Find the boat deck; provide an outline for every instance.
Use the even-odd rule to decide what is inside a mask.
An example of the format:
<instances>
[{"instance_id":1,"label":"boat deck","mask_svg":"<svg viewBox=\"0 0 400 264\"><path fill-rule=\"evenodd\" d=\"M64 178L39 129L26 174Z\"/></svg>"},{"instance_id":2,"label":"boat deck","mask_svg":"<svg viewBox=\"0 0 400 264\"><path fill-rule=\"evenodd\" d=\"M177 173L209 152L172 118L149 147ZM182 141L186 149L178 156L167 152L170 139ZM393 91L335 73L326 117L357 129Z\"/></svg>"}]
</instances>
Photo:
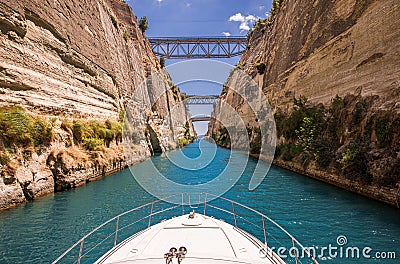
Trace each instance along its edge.
<instances>
[{"instance_id":1,"label":"boat deck","mask_svg":"<svg viewBox=\"0 0 400 264\"><path fill-rule=\"evenodd\" d=\"M260 250L263 246L261 242L242 230L220 220L199 214L189 214L167 220L153 226L129 238L118 245L107 253L95 263L97 264L126 263L148 264L157 263L179 263L176 257L171 258L170 262L165 258L165 254L169 252L171 248L178 248L185 247L187 251L180 263L182 264L201 263L220 264L225 263L262 264L282 264L286 263L270 251L266 255L264 250Z\"/></svg>"}]
</instances>

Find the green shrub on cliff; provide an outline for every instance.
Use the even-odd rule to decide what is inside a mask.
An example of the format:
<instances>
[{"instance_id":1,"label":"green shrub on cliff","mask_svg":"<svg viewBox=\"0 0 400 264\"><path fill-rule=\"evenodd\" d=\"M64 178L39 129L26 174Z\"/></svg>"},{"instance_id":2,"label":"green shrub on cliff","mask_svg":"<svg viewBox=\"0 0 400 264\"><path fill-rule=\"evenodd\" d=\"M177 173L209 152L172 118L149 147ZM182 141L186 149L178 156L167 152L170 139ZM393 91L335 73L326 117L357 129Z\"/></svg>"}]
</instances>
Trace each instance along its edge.
<instances>
[{"instance_id":1,"label":"green shrub on cliff","mask_svg":"<svg viewBox=\"0 0 400 264\"><path fill-rule=\"evenodd\" d=\"M356 144L353 144L347 148L341 155L341 156L337 161L341 164L345 166L346 166L355 161L359 154L358 148L357 148Z\"/></svg>"},{"instance_id":2,"label":"green shrub on cliff","mask_svg":"<svg viewBox=\"0 0 400 264\"><path fill-rule=\"evenodd\" d=\"M110 18L113 25L117 30L118 28L118 22L114 16L112 15L110 15Z\"/></svg>"},{"instance_id":3,"label":"green shrub on cliff","mask_svg":"<svg viewBox=\"0 0 400 264\"><path fill-rule=\"evenodd\" d=\"M261 75L265 73L266 67L265 63L256 63L255 66L258 72L258 74L259 74Z\"/></svg>"},{"instance_id":4,"label":"green shrub on cliff","mask_svg":"<svg viewBox=\"0 0 400 264\"><path fill-rule=\"evenodd\" d=\"M106 124L108 130L112 132L113 136L113 139L111 140L115 140L117 144L121 142L122 142L122 124L117 122L114 122L107 120L105 124Z\"/></svg>"},{"instance_id":5,"label":"green shrub on cliff","mask_svg":"<svg viewBox=\"0 0 400 264\"><path fill-rule=\"evenodd\" d=\"M219 129L219 135L216 140L216 143L223 146L226 146L230 144L230 136L228 132L227 128L224 127Z\"/></svg>"},{"instance_id":6,"label":"green shrub on cliff","mask_svg":"<svg viewBox=\"0 0 400 264\"><path fill-rule=\"evenodd\" d=\"M253 28L254 26L254 29L263 29L265 26L267 20L264 20L260 19L254 24Z\"/></svg>"},{"instance_id":7,"label":"green shrub on cliff","mask_svg":"<svg viewBox=\"0 0 400 264\"><path fill-rule=\"evenodd\" d=\"M29 115L20 107L4 107L0 109L0 142L1 140L0 148L27 147L32 146L38 148L49 145L54 137L52 124L47 120Z\"/></svg>"},{"instance_id":8,"label":"green shrub on cliff","mask_svg":"<svg viewBox=\"0 0 400 264\"><path fill-rule=\"evenodd\" d=\"M283 2L283 0L274 0L272 4L272 6L269 13L269 16L264 20L259 19L253 26L254 29L259 30L263 33L265 32L266 27L268 27L272 26L274 19L274 18L278 13L279 12ZM251 33L250 34L247 38L249 40L250 36L251 38ZM253 31L248 31L250 32L252 32Z\"/></svg>"},{"instance_id":9,"label":"green shrub on cliff","mask_svg":"<svg viewBox=\"0 0 400 264\"><path fill-rule=\"evenodd\" d=\"M283 2L283 0L274 0L272 4L272 6L270 12L270 17L274 17L279 11Z\"/></svg>"},{"instance_id":10,"label":"green shrub on cliff","mask_svg":"<svg viewBox=\"0 0 400 264\"><path fill-rule=\"evenodd\" d=\"M376 122L375 129L377 138L378 138L379 147L382 148L386 147L390 142L389 137L389 129L390 123L388 118L378 118Z\"/></svg>"},{"instance_id":11,"label":"green shrub on cliff","mask_svg":"<svg viewBox=\"0 0 400 264\"><path fill-rule=\"evenodd\" d=\"M143 33L147 30L149 25L148 26L148 21L146 16L144 16L139 20L139 24L138 25L142 32Z\"/></svg>"},{"instance_id":12,"label":"green shrub on cliff","mask_svg":"<svg viewBox=\"0 0 400 264\"><path fill-rule=\"evenodd\" d=\"M130 37L128 32L126 30L123 35L124 40L127 42L128 42Z\"/></svg>"},{"instance_id":13,"label":"green shrub on cliff","mask_svg":"<svg viewBox=\"0 0 400 264\"><path fill-rule=\"evenodd\" d=\"M171 88L173 95L175 101L178 101L179 99L179 95L180 91L178 87L174 85L171 87Z\"/></svg>"},{"instance_id":14,"label":"green shrub on cliff","mask_svg":"<svg viewBox=\"0 0 400 264\"><path fill-rule=\"evenodd\" d=\"M41 119L38 119L33 122L32 127L31 133L33 141L35 146L48 146L54 139L55 134L54 136L53 128L51 124L45 120Z\"/></svg>"},{"instance_id":15,"label":"green shrub on cliff","mask_svg":"<svg viewBox=\"0 0 400 264\"><path fill-rule=\"evenodd\" d=\"M0 165L6 166L10 162L10 158L8 154L6 153L1 153L0 151Z\"/></svg>"},{"instance_id":16,"label":"green shrub on cliff","mask_svg":"<svg viewBox=\"0 0 400 264\"><path fill-rule=\"evenodd\" d=\"M32 144L32 138L30 134L31 122L31 118L26 114L22 108L18 107L11 107L9 108L2 108L0 116L0 129L1 137L3 144L7 147L12 147L13 145L22 146L27 146Z\"/></svg>"},{"instance_id":17,"label":"green shrub on cliff","mask_svg":"<svg viewBox=\"0 0 400 264\"><path fill-rule=\"evenodd\" d=\"M287 139L296 140L297 136L296 131L299 130L304 118L309 116L308 115L306 107L307 98L303 97L298 98L300 99L294 98L294 104L293 109L289 116L287 116L281 111L277 111L274 116L276 121L277 133L278 137L283 136Z\"/></svg>"},{"instance_id":18,"label":"green shrub on cliff","mask_svg":"<svg viewBox=\"0 0 400 264\"><path fill-rule=\"evenodd\" d=\"M279 144L276 148L275 154L275 158L281 157L283 161L291 161L302 152L301 148L295 144L293 143L281 143L283 144Z\"/></svg>"},{"instance_id":19,"label":"green shrub on cliff","mask_svg":"<svg viewBox=\"0 0 400 264\"><path fill-rule=\"evenodd\" d=\"M326 140L322 135L320 135L315 139L314 148L314 152L315 158L317 165L321 167L322 168L327 168L332 162L335 158L335 154L336 146L330 140Z\"/></svg>"},{"instance_id":20,"label":"green shrub on cliff","mask_svg":"<svg viewBox=\"0 0 400 264\"><path fill-rule=\"evenodd\" d=\"M314 153L315 140L316 130L316 126L312 117L304 117L301 124L299 129L295 131L297 138L297 145L301 147L301 148L305 153L310 154Z\"/></svg>"},{"instance_id":21,"label":"green shrub on cliff","mask_svg":"<svg viewBox=\"0 0 400 264\"><path fill-rule=\"evenodd\" d=\"M164 57L160 57L160 60L159 58L161 68L164 68L165 66L165 64L166 62Z\"/></svg>"},{"instance_id":22,"label":"green shrub on cliff","mask_svg":"<svg viewBox=\"0 0 400 264\"><path fill-rule=\"evenodd\" d=\"M195 140L195 137L190 135L190 127L189 122L186 122L184 128L185 126L185 131L183 137L182 137L178 139L178 143L179 147L183 147L187 145Z\"/></svg>"},{"instance_id":23,"label":"green shrub on cliff","mask_svg":"<svg viewBox=\"0 0 400 264\"><path fill-rule=\"evenodd\" d=\"M122 124L119 122L115 122L108 120L104 122L93 120L86 121L82 120L74 120L72 125L67 121L63 122L65 129L72 131L74 140L76 144L82 144L86 149L90 150L94 150L100 143L109 148L111 141L115 140L116 144L122 142Z\"/></svg>"},{"instance_id":24,"label":"green shrub on cliff","mask_svg":"<svg viewBox=\"0 0 400 264\"><path fill-rule=\"evenodd\" d=\"M84 127L83 123L79 120L74 121L74 122L72 126L73 137L76 142L81 142L83 137L84 131L83 132Z\"/></svg>"},{"instance_id":25,"label":"green shrub on cliff","mask_svg":"<svg viewBox=\"0 0 400 264\"><path fill-rule=\"evenodd\" d=\"M192 142L190 138L184 137L182 137L178 139L178 144L180 148L181 146L181 148L187 145Z\"/></svg>"},{"instance_id":26,"label":"green shrub on cliff","mask_svg":"<svg viewBox=\"0 0 400 264\"><path fill-rule=\"evenodd\" d=\"M373 97L362 97L358 95L346 95L344 98L337 96L331 100L331 104L326 108L321 105L315 105L308 103L305 97L295 98L290 114L279 110L274 114L278 137L282 143L277 145L275 157L287 161L292 161L300 163L306 168L312 161L319 169L323 168L342 177L365 184L393 187L400 182L399 172L400 167L393 165L398 158L397 154L400 149L399 139L400 135L400 118L396 112L382 110L378 112L372 112L375 104L381 103Z\"/></svg>"},{"instance_id":27,"label":"green shrub on cliff","mask_svg":"<svg viewBox=\"0 0 400 264\"><path fill-rule=\"evenodd\" d=\"M360 101L356 103L353 115L353 122L355 125L360 123L364 118L366 113L367 108L367 104L366 104L365 100L360 100Z\"/></svg>"},{"instance_id":28,"label":"green shrub on cliff","mask_svg":"<svg viewBox=\"0 0 400 264\"><path fill-rule=\"evenodd\" d=\"M91 151L96 150L99 146L103 146L104 145L104 141L103 139L95 138L83 138L82 141L85 148Z\"/></svg>"}]
</instances>

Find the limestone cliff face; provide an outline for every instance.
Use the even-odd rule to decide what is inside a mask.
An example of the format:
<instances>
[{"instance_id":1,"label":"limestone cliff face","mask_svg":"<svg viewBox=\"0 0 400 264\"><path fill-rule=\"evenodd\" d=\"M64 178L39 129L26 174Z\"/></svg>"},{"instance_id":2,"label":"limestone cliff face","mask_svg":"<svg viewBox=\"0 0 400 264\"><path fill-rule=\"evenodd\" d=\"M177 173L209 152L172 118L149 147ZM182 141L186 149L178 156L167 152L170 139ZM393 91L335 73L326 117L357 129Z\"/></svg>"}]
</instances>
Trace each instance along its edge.
<instances>
[{"instance_id":1,"label":"limestone cliff face","mask_svg":"<svg viewBox=\"0 0 400 264\"><path fill-rule=\"evenodd\" d=\"M67 1L9 1L3 0L0 7L1 34L1 74L0 85L2 93L1 103L21 103L30 108L39 109L52 113L69 114L107 118L117 118L121 100L128 99L134 90L150 72L158 70L159 65L146 39L138 27L136 19L127 4L117 0Z\"/></svg>"},{"instance_id":2,"label":"limestone cliff face","mask_svg":"<svg viewBox=\"0 0 400 264\"><path fill-rule=\"evenodd\" d=\"M308 175L317 176L321 179L375 198L396 204L398 196L400 154L399 137L400 103L400 3L395 0L315 0L311 1L293 0L278 1L279 11L268 21L258 23L249 37L248 48L237 66L251 76L263 90L274 110L277 124L278 139L275 163ZM254 116L246 110L247 106L226 87L220 97L237 110L251 129L256 126ZM366 192L356 186L387 186L379 195L376 191ZM220 137L223 130L219 124L210 124L210 133L216 138ZM304 136L310 136L311 142L327 142L328 146L318 143L308 146L304 145ZM378 198L392 192L394 198ZM329 158L320 163L323 151ZM309 135L301 135L305 130ZM352 183L342 184L346 180Z\"/></svg>"},{"instance_id":3,"label":"limestone cliff face","mask_svg":"<svg viewBox=\"0 0 400 264\"><path fill-rule=\"evenodd\" d=\"M174 111L174 123L169 112L181 101L180 92L172 89L169 75L163 71L158 75L160 81L149 86L146 82L146 78L161 69L158 59L153 53L147 39L138 26L136 18L127 4L119 0L84 0L28 1L0 0L0 106L20 105L29 113L53 120L53 128L56 134L54 142L39 151L41 153L30 152L29 157L23 161L16 156L24 151L17 148L9 149L13 166L1 168L0 187L0 210L46 193L75 187L85 183L95 174L111 170L117 167L113 162L129 163L141 160L151 155L155 148L166 151L176 147L175 138L184 132L188 114L185 108L181 107ZM124 111L126 106L137 88L146 86L146 98L153 98L153 90L163 90L163 95L157 100L149 100L137 111L145 114L138 116L142 126L134 128L133 132L144 136L136 145L135 150L129 160L124 160L122 147L114 143L101 154L82 151L74 140L72 131L62 126L62 120L67 119L98 120L117 120ZM144 133L148 125L153 134ZM76 152L83 152L82 156L76 156ZM159 145L153 144L154 139Z\"/></svg>"},{"instance_id":4,"label":"limestone cliff face","mask_svg":"<svg viewBox=\"0 0 400 264\"><path fill-rule=\"evenodd\" d=\"M301 95L316 103L327 103L337 95L342 96L348 93L360 93L364 95L378 94L391 100L399 92L400 58L399 5L398 1L392 0L377 1L371 0L348 0L332 1L328 0L308 1L284 0L271 26L258 26L251 36L249 43L250 48L244 55L239 64L256 79L268 96L272 105L290 107L293 98ZM265 72L261 75L257 73L256 63L265 63Z\"/></svg>"}]
</instances>

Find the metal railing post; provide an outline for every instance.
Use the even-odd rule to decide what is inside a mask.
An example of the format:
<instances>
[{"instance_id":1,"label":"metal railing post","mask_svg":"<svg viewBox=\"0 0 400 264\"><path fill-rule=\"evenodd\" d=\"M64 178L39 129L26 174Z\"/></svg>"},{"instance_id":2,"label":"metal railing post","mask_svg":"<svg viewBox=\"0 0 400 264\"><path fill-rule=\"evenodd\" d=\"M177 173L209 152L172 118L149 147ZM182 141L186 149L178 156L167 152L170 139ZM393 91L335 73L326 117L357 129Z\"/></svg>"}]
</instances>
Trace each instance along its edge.
<instances>
[{"instance_id":1,"label":"metal railing post","mask_svg":"<svg viewBox=\"0 0 400 264\"><path fill-rule=\"evenodd\" d=\"M298 254L298 250L295 246L295 242L293 238L292 237L292 241L293 249L295 249L295 253L296 263L297 264L299 263Z\"/></svg>"},{"instance_id":2,"label":"metal railing post","mask_svg":"<svg viewBox=\"0 0 400 264\"><path fill-rule=\"evenodd\" d=\"M206 209L207 203L206 205L207 197L207 193L205 194L204 205L204 215L206 215Z\"/></svg>"},{"instance_id":3,"label":"metal railing post","mask_svg":"<svg viewBox=\"0 0 400 264\"><path fill-rule=\"evenodd\" d=\"M119 223L119 215L116 220L116 227L114 239L114 247L116 246L117 242L118 233Z\"/></svg>"},{"instance_id":4,"label":"metal railing post","mask_svg":"<svg viewBox=\"0 0 400 264\"><path fill-rule=\"evenodd\" d=\"M80 264L82 255L83 247L84 240L82 240L80 244L80 250L79 251L77 263Z\"/></svg>"},{"instance_id":5,"label":"metal railing post","mask_svg":"<svg viewBox=\"0 0 400 264\"><path fill-rule=\"evenodd\" d=\"M200 206L201 202L201 198L199 193L198 198L198 206Z\"/></svg>"},{"instance_id":6,"label":"metal railing post","mask_svg":"<svg viewBox=\"0 0 400 264\"><path fill-rule=\"evenodd\" d=\"M262 216L262 224L263 228L264 240L265 246L268 247L267 237L266 235L265 220L263 214Z\"/></svg>"},{"instance_id":7,"label":"metal railing post","mask_svg":"<svg viewBox=\"0 0 400 264\"><path fill-rule=\"evenodd\" d=\"M149 217L148 228L151 226L152 213L153 213L154 202L151 203L151 208Z\"/></svg>"},{"instance_id":8,"label":"metal railing post","mask_svg":"<svg viewBox=\"0 0 400 264\"><path fill-rule=\"evenodd\" d=\"M234 208L234 203L232 200L232 211L234 218L235 227L238 227L237 224L236 214Z\"/></svg>"},{"instance_id":9,"label":"metal railing post","mask_svg":"<svg viewBox=\"0 0 400 264\"><path fill-rule=\"evenodd\" d=\"M184 196L183 192L181 196L182 200L181 202L182 210L182 215L184 215Z\"/></svg>"}]
</instances>

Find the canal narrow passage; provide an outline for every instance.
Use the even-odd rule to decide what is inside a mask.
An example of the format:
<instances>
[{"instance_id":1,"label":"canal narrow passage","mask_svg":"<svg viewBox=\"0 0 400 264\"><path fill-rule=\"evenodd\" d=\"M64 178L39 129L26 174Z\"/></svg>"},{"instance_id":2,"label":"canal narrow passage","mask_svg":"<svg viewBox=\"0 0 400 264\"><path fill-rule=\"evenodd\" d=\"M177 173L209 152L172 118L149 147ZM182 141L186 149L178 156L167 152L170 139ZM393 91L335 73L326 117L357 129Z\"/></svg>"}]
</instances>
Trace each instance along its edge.
<instances>
[{"instance_id":1,"label":"canal narrow passage","mask_svg":"<svg viewBox=\"0 0 400 264\"><path fill-rule=\"evenodd\" d=\"M232 189L227 192L224 196L254 208L269 216L282 225L307 247L319 247L338 246L337 238L345 236L348 246L361 248L370 247L373 252L395 252L400 256L400 252L396 252L400 248L400 211L394 208L274 166L270 170L263 182L255 191L248 191L249 181L257 161L250 159L242 176ZM49 263L86 233L101 223L119 213L155 199L141 188L131 175L130 170L127 169L108 177L80 188L46 197L34 202L0 213L0 263ZM210 181L224 169L230 156L230 150L218 147L213 161L202 170L186 170L178 167L171 163L166 155L155 156L141 164L137 165L138 169L143 169L151 163L164 175L175 182L187 184L196 184ZM398 259L394 260L343 258L330 259L328 255L321 258L319 263L398 263ZM197 142L187 146L183 151L188 157L197 157L200 153ZM178 152L173 152L168 155L178 155ZM248 158L243 156L244 161Z\"/></svg>"}]
</instances>

